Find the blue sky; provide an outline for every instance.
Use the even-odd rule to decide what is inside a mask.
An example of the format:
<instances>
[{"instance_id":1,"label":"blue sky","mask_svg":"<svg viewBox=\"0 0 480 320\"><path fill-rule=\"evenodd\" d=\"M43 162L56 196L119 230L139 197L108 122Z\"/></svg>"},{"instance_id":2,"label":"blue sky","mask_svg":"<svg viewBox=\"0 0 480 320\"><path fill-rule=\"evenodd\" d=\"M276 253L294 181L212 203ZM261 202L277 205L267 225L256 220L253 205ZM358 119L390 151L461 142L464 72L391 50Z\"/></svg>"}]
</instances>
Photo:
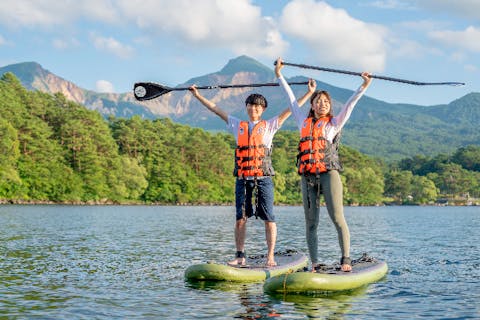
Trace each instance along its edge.
<instances>
[{"instance_id":1,"label":"blue sky","mask_svg":"<svg viewBox=\"0 0 480 320\"><path fill-rule=\"evenodd\" d=\"M341 0L329 1L301 0L93 0L16 0L0 2L0 66L29 61L37 62L50 71L86 89L102 92L129 92L136 81L151 81L174 86L193 78L220 70L230 59L246 54L273 68L273 61L281 55L284 61L356 71L368 71L377 74L419 81L457 81L467 83L462 87L420 87L377 80L372 83L367 95L384 101L430 105L448 103L470 92L480 92L480 0ZM355 89L362 81L357 77L286 67L284 71L285 76L304 75L341 87Z\"/></svg>"}]
</instances>

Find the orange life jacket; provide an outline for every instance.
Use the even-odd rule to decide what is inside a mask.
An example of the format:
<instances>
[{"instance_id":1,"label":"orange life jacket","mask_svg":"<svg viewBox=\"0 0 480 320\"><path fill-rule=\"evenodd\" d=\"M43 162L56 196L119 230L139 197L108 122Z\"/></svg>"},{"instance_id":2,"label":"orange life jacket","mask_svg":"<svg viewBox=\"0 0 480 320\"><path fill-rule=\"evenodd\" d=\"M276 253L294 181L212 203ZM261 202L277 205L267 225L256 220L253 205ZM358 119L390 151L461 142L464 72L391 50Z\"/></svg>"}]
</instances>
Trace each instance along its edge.
<instances>
[{"instance_id":1,"label":"orange life jacket","mask_svg":"<svg viewBox=\"0 0 480 320\"><path fill-rule=\"evenodd\" d=\"M250 135L249 133L247 121L241 121L238 130L238 140L235 152L235 163L234 176L241 177L272 176L274 175L271 158L271 148L269 148L263 144L263 138L266 131L266 121L262 120L255 125Z\"/></svg>"},{"instance_id":2,"label":"orange life jacket","mask_svg":"<svg viewBox=\"0 0 480 320\"><path fill-rule=\"evenodd\" d=\"M299 152L297 157L298 173L301 175L315 175L332 170L342 170L338 155L338 146L340 135L338 134L332 143L325 139L325 126L331 119L331 117L323 117L314 122L313 117L307 117L304 121L301 131L301 137L298 148Z\"/></svg>"}]
</instances>

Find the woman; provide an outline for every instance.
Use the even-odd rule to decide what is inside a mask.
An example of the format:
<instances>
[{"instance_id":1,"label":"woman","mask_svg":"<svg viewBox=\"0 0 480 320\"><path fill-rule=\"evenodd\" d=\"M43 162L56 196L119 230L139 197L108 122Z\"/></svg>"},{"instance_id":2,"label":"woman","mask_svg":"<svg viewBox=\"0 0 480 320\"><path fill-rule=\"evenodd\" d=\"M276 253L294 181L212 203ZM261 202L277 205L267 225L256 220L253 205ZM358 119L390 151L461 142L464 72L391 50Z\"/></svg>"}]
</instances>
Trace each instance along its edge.
<instances>
[{"instance_id":1,"label":"woman","mask_svg":"<svg viewBox=\"0 0 480 320\"><path fill-rule=\"evenodd\" d=\"M306 225L306 237L313 272L318 269L318 242L317 231L319 220L319 202L320 194L323 194L329 215L337 230L342 256L340 262L342 271L351 272L350 245L350 235L343 211L343 188L339 173L341 166L338 155L338 149L340 132L352 113L354 107L369 86L372 79L367 72L362 73L363 83L351 97L337 116L333 116L330 97L327 91L316 91L316 83L313 79L309 81L309 88L311 107L307 115L300 108L304 101L300 99L298 103L291 89L281 74L283 66L282 61L279 57L276 64L275 72L280 84L287 94L290 102L290 107L300 131L299 155L297 157L298 172L301 176L302 194Z\"/></svg>"}]
</instances>

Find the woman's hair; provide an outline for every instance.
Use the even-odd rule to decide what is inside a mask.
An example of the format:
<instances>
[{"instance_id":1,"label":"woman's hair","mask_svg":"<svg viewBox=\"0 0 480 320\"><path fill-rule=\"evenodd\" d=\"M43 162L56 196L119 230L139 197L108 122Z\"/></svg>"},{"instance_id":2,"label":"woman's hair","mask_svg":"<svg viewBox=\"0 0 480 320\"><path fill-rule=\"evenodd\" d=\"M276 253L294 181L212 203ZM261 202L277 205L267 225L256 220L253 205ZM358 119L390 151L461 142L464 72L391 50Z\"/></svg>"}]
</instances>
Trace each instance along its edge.
<instances>
[{"instance_id":1,"label":"woman's hair","mask_svg":"<svg viewBox=\"0 0 480 320\"><path fill-rule=\"evenodd\" d=\"M310 99L310 104L313 105L314 100L318 97L322 95L322 94L326 96L330 104L330 109L328 114L329 116L333 116L332 100L328 92L324 90L316 90L312 95ZM314 112L312 108L311 107L308 116L309 117L314 117Z\"/></svg>"},{"instance_id":2,"label":"woman's hair","mask_svg":"<svg viewBox=\"0 0 480 320\"><path fill-rule=\"evenodd\" d=\"M263 95L259 94L251 94L246 98L245 102L246 106L248 104L254 104L261 105L266 109L268 105L266 98Z\"/></svg>"}]
</instances>

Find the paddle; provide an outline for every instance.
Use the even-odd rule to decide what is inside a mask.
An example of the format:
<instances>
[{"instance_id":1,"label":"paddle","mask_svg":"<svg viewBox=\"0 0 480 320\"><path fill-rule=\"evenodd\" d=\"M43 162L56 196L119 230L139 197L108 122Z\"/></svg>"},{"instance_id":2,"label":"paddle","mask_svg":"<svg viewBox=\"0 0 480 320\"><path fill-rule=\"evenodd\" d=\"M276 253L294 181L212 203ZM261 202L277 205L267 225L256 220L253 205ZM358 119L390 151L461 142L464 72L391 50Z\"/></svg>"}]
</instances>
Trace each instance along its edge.
<instances>
[{"instance_id":1,"label":"paddle","mask_svg":"<svg viewBox=\"0 0 480 320\"><path fill-rule=\"evenodd\" d=\"M389 77L371 74L370 77L373 78L390 81L405 83L413 85L425 86L426 85L445 85L458 86L465 85L465 83L459 82L421 82L408 80ZM286 62L282 62L283 65L298 67L307 69L311 69L329 72L339 73L351 75L361 76L361 72L355 72L343 70L321 67L313 66L302 64L298 64ZM276 65L276 60L273 64Z\"/></svg>"},{"instance_id":2,"label":"paddle","mask_svg":"<svg viewBox=\"0 0 480 320\"><path fill-rule=\"evenodd\" d=\"M153 99L172 91L178 91L189 90L189 87L177 87L173 88L155 83L147 82L139 82L134 84L134 89L133 89L135 98L140 101L149 100ZM239 88L254 87L277 86L280 84L276 83L258 83L256 84L241 84L223 85L201 86L197 87L197 89L207 89L230 88ZM290 85L304 85L308 84L308 82L291 82Z\"/></svg>"}]
</instances>

